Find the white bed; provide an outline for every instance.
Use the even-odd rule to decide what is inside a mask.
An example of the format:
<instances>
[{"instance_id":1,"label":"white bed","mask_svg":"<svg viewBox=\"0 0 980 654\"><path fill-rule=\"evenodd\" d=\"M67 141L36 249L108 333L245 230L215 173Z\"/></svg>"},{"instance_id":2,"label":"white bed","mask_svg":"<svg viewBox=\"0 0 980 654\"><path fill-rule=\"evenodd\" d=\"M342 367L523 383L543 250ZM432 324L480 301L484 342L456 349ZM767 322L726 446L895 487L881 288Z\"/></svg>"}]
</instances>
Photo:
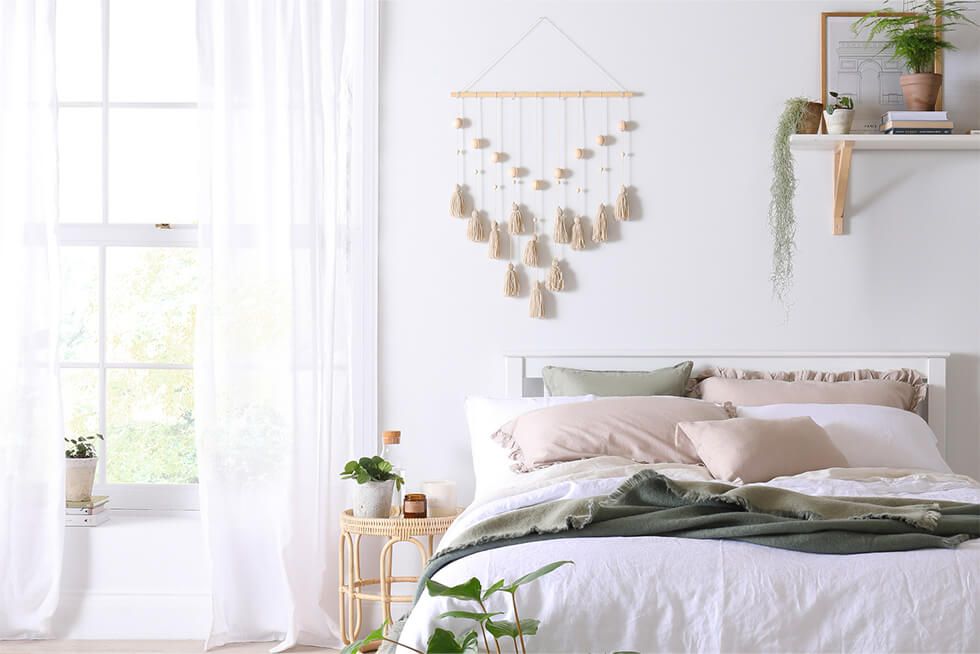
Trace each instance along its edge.
<instances>
[{"instance_id":1,"label":"white bed","mask_svg":"<svg viewBox=\"0 0 980 654\"><path fill-rule=\"evenodd\" d=\"M576 562L519 591L522 616L541 619L541 633L528 641L529 652L610 652L620 650L647 652L797 652L935 652L980 651L980 540L969 541L956 549L837 556L800 553L738 542L649 537L561 539L500 548L471 555L443 567L433 578L451 586L475 576L483 580L512 579L549 562L566 558ZM507 357L506 382L509 396L541 395L540 372L545 365L600 369L650 369L692 358L697 366L730 366L770 370L819 369L823 370L913 368L929 376L928 421L945 449L945 354L736 354L636 353L612 355L540 355ZM587 497L609 492L642 465L611 457L562 464L524 475L518 483L482 498L467 509L441 543L449 546L467 526L510 509L560 498ZM872 495L940 499L980 503L980 484L969 478L946 473L890 469L836 469L774 479L770 484L812 494L856 496ZM423 595L405 624L399 641L420 649L434 624L461 632L468 623L436 619L442 611L461 607L458 602ZM653 467L674 478L708 478L704 467L664 463Z\"/></svg>"}]
</instances>

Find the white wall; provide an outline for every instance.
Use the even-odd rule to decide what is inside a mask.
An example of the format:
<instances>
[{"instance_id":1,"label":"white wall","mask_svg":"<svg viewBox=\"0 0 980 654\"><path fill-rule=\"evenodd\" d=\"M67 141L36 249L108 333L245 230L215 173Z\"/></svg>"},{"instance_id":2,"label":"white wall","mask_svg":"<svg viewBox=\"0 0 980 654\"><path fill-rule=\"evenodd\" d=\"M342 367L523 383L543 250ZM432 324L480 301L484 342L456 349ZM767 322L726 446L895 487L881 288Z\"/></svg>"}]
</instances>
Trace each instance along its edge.
<instances>
[{"instance_id":1,"label":"white wall","mask_svg":"<svg viewBox=\"0 0 980 654\"><path fill-rule=\"evenodd\" d=\"M466 501L471 491L469 450L462 406L465 395L502 393L503 353L551 349L943 350L955 353L949 364L949 458L954 470L978 476L980 469L980 157L976 152L856 152L847 209L850 235L831 237L831 153L797 153L799 185L795 304L788 324L770 298L770 241L767 225L771 133L784 99L797 95L819 96L819 12L871 9L877 2L521 2L438 0L387 0L382 13L380 399L382 428L399 428L414 457L414 478L456 478ZM628 87L644 94L633 101L635 185L643 208L641 219L621 226L619 240L569 258L575 290L557 297L556 314L542 322L527 319L528 298L502 298L504 264L487 260L486 246L466 242L464 221L447 217L448 194L455 180L455 133L450 124L459 107L447 94L470 81L538 16L549 16ZM609 88L609 84L544 29L476 88ZM962 50L947 56L946 104L960 128L980 127L980 33L953 35ZM549 191L547 219L560 198Z\"/></svg>"}]
</instances>

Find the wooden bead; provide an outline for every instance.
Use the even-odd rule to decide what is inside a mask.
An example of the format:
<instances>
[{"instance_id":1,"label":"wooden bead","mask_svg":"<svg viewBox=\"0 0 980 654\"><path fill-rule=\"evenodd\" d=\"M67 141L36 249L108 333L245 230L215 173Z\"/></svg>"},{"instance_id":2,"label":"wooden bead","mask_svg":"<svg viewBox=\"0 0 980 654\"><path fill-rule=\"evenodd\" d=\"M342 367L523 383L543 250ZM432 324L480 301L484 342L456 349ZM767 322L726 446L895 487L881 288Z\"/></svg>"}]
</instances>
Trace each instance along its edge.
<instances>
[{"instance_id":1,"label":"wooden bead","mask_svg":"<svg viewBox=\"0 0 980 654\"><path fill-rule=\"evenodd\" d=\"M509 169L509 173L512 178L516 178L520 176L520 168L516 167L512 167Z\"/></svg>"},{"instance_id":2,"label":"wooden bead","mask_svg":"<svg viewBox=\"0 0 980 654\"><path fill-rule=\"evenodd\" d=\"M630 125L629 121L624 120L620 120L618 125L620 133L621 132L625 132L629 130L630 129Z\"/></svg>"},{"instance_id":3,"label":"wooden bead","mask_svg":"<svg viewBox=\"0 0 980 654\"><path fill-rule=\"evenodd\" d=\"M596 143L596 144L601 146L606 144L606 136L604 135L597 135L595 139Z\"/></svg>"},{"instance_id":4,"label":"wooden bead","mask_svg":"<svg viewBox=\"0 0 980 654\"><path fill-rule=\"evenodd\" d=\"M502 161L505 155L501 152L493 152L490 158L492 163L498 163Z\"/></svg>"},{"instance_id":5,"label":"wooden bead","mask_svg":"<svg viewBox=\"0 0 980 654\"><path fill-rule=\"evenodd\" d=\"M475 149L479 149L484 147L484 139L480 138L473 138L471 141L471 147Z\"/></svg>"},{"instance_id":6,"label":"wooden bead","mask_svg":"<svg viewBox=\"0 0 980 654\"><path fill-rule=\"evenodd\" d=\"M564 169L559 167L554 169L554 177L557 181L558 180L562 179L565 175L565 171Z\"/></svg>"},{"instance_id":7,"label":"wooden bead","mask_svg":"<svg viewBox=\"0 0 980 654\"><path fill-rule=\"evenodd\" d=\"M533 180L533 189L536 190L541 190L544 186L544 180L537 179L539 180Z\"/></svg>"},{"instance_id":8,"label":"wooden bead","mask_svg":"<svg viewBox=\"0 0 980 654\"><path fill-rule=\"evenodd\" d=\"M583 148L576 148L574 151L574 157L577 159L584 159L585 155L585 149Z\"/></svg>"},{"instance_id":9,"label":"wooden bead","mask_svg":"<svg viewBox=\"0 0 980 654\"><path fill-rule=\"evenodd\" d=\"M454 128L458 129L462 128L464 124L464 121L462 117L456 117L453 122Z\"/></svg>"}]
</instances>

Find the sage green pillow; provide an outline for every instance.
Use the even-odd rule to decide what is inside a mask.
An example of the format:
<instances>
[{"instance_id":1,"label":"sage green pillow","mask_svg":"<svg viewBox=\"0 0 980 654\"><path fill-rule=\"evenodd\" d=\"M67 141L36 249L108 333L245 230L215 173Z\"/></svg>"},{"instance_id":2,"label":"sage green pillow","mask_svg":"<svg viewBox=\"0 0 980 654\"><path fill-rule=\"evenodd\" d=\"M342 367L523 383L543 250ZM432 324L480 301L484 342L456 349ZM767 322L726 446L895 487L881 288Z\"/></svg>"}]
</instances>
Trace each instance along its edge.
<instances>
[{"instance_id":1,"label":"sage green pillow","mask_svg":"<svg viewBox=\"0 0 980 654\"><path fill-rule=\"evenodd\" d=\"M663 395L684 396L693 365L693 361L686 361L671 367L648 371L598 371L548 366L543 368L542 375L548 394L554 396L566 396L589 395L618 397Z\"/></svg>"}]
</instances>

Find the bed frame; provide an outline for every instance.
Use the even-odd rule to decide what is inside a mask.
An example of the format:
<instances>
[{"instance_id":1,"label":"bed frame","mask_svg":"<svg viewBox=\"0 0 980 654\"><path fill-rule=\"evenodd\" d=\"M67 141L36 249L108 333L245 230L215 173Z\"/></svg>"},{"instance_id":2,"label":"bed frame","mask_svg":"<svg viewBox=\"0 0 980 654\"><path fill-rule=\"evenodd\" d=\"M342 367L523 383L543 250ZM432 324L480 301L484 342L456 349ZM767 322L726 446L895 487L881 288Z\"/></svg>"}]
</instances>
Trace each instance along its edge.
<instances>
[{"instance_id":1,"label":"bed frame","mask_svg":"<svg viewBox=\"0 0 980 654\"><path fill-rule=\"evenodd\" d=\"M596 370L649 370L673 365L684 360L694 360L694 375L708 367L731 367L775 371L787 371L807 369L826 371L841 371L856 369L888 370L898 368L910 368L918 371L928 379L927 401L919 409L920 414L926 419L936 435L940 452L946 456L946 364L950 353L920 353L885 352L865 353L831 352L676 352L651 351L595 352L557 352L505 355L505 392L507 397L539 397L545 395L541 371L546 365Z\"/></svg>"}]
</instances>

